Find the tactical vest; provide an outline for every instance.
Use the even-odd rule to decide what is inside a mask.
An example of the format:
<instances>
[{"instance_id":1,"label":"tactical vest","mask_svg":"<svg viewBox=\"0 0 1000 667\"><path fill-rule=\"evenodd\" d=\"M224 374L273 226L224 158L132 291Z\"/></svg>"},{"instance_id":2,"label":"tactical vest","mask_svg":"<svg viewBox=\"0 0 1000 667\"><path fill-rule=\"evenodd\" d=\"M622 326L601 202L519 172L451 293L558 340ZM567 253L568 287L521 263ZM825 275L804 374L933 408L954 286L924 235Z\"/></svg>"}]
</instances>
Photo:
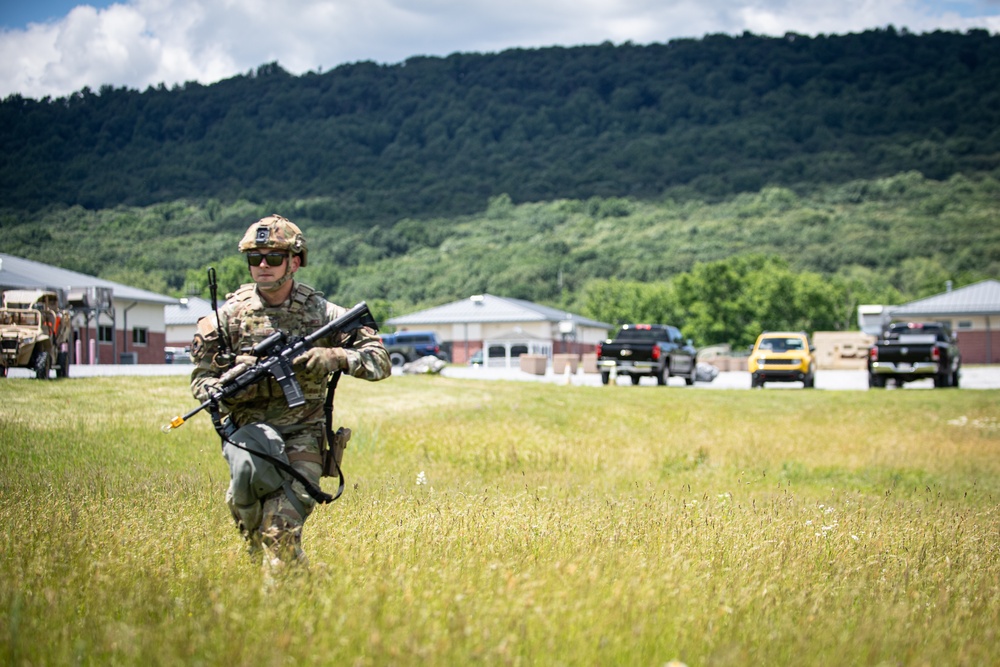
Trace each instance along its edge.
<instances>
[{"instance_id":1,"label":"tactical vest","mask_svg":"<svg viewBox=\"0 0 1000 667\"><path fill-rule=\"evenodd\" d=\"M232 349L242 354L278 330L285 332L288 336L305 336L327 323L326 302L322 293L305 284L297 283L290 296L291 304L272 307L265 304L258 294L254 283L243 285L228 298L226 309L229 315L226 328ZM325 392L325 381L312 381L300 376L299 381L306 400L321 400ZM273 377L258 385L257 397L283 397L283 392Z\"/></svg>"}]
</instances>

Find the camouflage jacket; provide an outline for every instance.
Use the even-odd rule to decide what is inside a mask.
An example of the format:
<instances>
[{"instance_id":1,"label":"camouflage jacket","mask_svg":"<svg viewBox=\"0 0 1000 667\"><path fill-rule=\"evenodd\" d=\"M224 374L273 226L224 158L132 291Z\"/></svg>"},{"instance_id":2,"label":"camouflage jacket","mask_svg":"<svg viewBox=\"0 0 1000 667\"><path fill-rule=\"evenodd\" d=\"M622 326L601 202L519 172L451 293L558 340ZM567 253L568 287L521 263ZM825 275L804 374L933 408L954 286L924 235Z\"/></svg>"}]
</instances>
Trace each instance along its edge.
<instances>
[{"instance_id":1,"label":"camouflage jacket","mask_svg":"<svg viewBox=\"0 0 1000 667\"><path fill-rule=\"evenodd\" d=\"M196 398L201 387L211 378L218 378L230 368L218 365L219 335L226 336L230 349L239 355L278 330L294 336L308 335L347 310L324 299L323 294L302 283L296 283L288 301L278 306L268 306L260 297L254 283L244 285L228 297L218 314L218 327L214 315L200 319L192 345L192 359L196 365L191 375L191 389ZM289 409L279 384L270 377L248 390L245 395L224 403L223 408L238 425L264 421L278 427L322 423L324 419L323 404L328 376L308 373L300 363L293 368L306 400L305 405ZM349 364L348 375L373 381L391 376L391 365L385 349L376 333L366 326L353 332L322 339L318 347L344 347Z\"/></svg>"}]
</instances>

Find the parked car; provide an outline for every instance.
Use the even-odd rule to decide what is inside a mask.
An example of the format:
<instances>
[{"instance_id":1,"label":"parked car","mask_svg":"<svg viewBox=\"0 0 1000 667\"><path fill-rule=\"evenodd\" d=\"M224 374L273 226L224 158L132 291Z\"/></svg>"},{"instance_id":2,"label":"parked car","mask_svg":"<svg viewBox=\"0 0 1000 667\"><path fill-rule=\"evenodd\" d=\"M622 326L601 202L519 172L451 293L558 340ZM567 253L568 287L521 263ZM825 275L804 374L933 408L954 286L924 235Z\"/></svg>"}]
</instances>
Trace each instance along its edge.
<instances>
[{"instance_id":1,"label":"parked car","mask_svg":"<svg viewBox=\"0 0 1000 667\"><path fill-rule=\"evenodd\" d=\"M757 339L748 360L748 369L751 374L751 388L764 387L765 382L785 382L802 381L804 388L813 388L815 384L815 349L805 332L763 332Z\"/></svg>"},{"instance_id":2,"label":"parked car","mask_svg":"<svg viewBox=\"0 0 1000 667\"><path fill-rule=\"evenodd\" d=\"M935 388L959 387L961 368L961 359L957 341L947 325L935 322L904 322L890 324L870 349L868 361L869 388L884 388L888 379L901 388L905 383L926 378L933 378Z\"/></svg>"},{"instance_id":3,"label":"parked car","mask_svg":"<svg viewBox=\"0 0 1000 667\"><path fill-rule=\"evenodd\" d=\"M192 360L189 349L183 348L171 348L169 347L165 349L165 364L188 364L192 363Z\"/></svg>"},{"instance_id":4,"label":"parked car","mask_svg":"<svg viewBox=\"0 0 1000 667\"><path fill-rule=\"evenodd\" d=\"M407 331L385 334L380 336L394 367L398 367L426 356L434 356L447 361L441 350L441 344L435 332L431 331Z\"/></svg>"},{"instance_id":5,"label":"parked car","mask_svg":"<svg viewBox=\"0 0 1000 667\"><path fill-rule=\"evenodd\" d=\"M643 376L654 377L659 385L666 385L670 376L683 377L687 385L692 385L697 377L696 358L697 353L690 340L683 338L681 331L674 326L659 324L626 324L621 327L613 338L597 345L598 364L603 384L609 384L612 370L618 375L628 375L633 384L638 384Z\"/></svg>"}]
</instances>

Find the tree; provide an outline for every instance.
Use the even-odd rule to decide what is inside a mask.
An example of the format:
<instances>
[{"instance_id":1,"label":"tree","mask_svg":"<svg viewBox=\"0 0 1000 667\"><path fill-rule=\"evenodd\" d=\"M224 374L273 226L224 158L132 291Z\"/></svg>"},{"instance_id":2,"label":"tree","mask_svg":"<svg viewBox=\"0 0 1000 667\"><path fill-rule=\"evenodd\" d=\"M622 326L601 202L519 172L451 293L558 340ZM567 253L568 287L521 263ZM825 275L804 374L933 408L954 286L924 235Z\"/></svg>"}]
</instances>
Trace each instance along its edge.
<instances>
[{"instance_id":1,"label":"tree","mask_svg":"<svg viewBox=\"0 0 1000 667\"><path fill-rule=\"evenodd\" d=\"M840 328L843 305L845 298L843 284L832 282L816 273L792 271L783 257L748 255L715 262L698 264L688 273L677 276L673 282L677 305L683 309L687 332L702 344L728 343L735 348L749 347L763 330L803 330L809 332Z\"/></svg>"},{"instance_id":2,"label":"tree","mask_svg":"<svg viewBox=\"0 0 1000 667\"><path fill-rule=\"evenodd\" d=\"M218 288L217 295L220 303L224 301L226 295L235 291L241 285L251 281L245 254L227 256L215 265ZM207 299L210 295L208 283L208 265L198 269L189 269L186 274L183 290L187 295L197 295Z\"/></svg>"},{"instance_id":3,"label":"tree","mask_svg":"<svg viewBox=\"0 0 1000 667\"><path fill-rule=\"evenodd\" d=\"M596 320L616 325L628 323L668 323L683 328L683 323L678 316L670 286L664 283L645 283L612 279L610 280L591 280L584 286L583 311L585 315Z\"/></svg>"}]
</instances>

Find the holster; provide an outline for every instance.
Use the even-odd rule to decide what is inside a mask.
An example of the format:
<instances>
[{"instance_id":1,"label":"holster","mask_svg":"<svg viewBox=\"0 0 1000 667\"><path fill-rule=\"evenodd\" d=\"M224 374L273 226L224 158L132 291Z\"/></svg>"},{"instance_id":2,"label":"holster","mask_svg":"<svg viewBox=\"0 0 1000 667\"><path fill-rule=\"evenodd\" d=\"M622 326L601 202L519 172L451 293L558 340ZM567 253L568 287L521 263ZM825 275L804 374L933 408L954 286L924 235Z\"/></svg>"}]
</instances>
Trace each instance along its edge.
<instances>
[{"instance_id":1,"label":"holster","mask_svg":"<svg viewBox=\"0 0 1000 667\"><path fill-rule=\"evenodd\" d=\"M330 438L328 445L323 454L322 476L327 477L339 477L341 473L340 468L344 453L352 434L351 429L344 427L340 427Z\"/></svg>"}]
</instances>

